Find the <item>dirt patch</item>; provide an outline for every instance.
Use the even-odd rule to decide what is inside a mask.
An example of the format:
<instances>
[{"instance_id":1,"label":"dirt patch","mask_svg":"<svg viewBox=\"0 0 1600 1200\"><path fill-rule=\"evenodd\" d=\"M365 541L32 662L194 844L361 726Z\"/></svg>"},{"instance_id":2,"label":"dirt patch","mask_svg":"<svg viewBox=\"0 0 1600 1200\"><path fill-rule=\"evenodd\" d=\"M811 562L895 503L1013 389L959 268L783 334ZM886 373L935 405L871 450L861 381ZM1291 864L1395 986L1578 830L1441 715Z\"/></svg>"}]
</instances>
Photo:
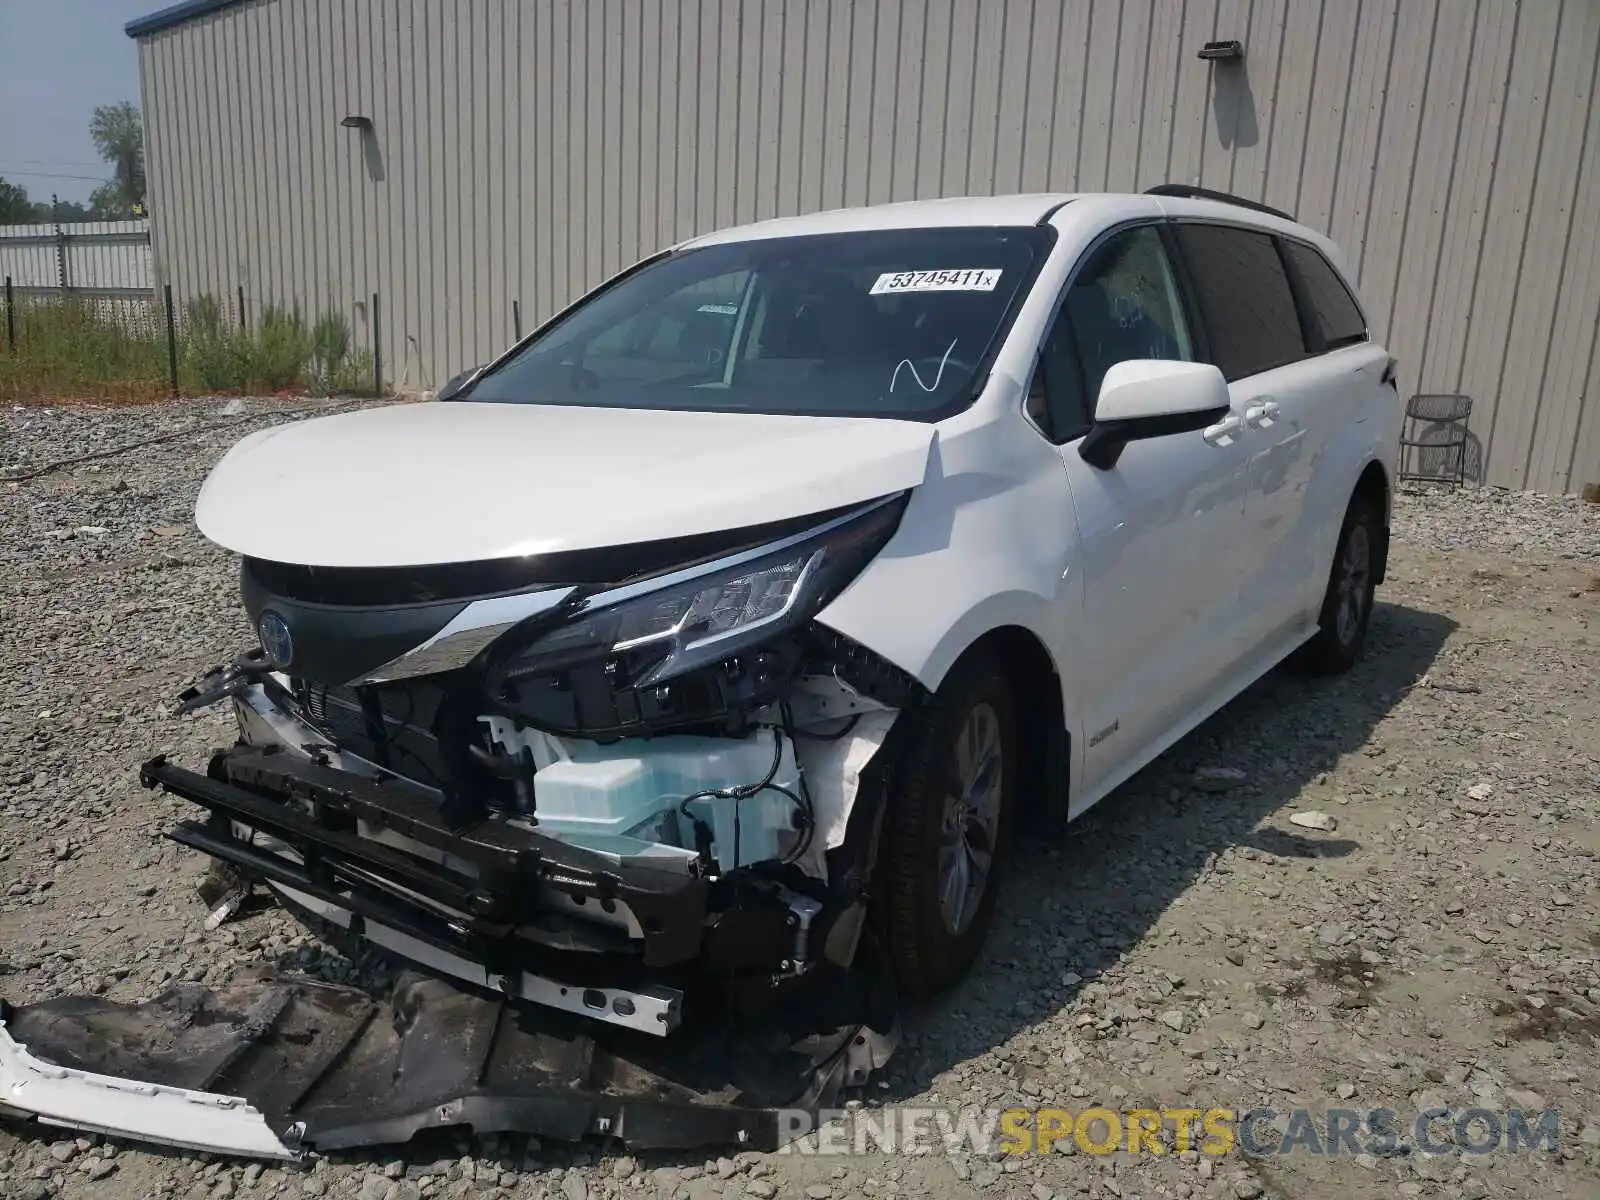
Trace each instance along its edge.
<instances>
[{"instance_id":1,"label":"dirt patch","mask_svg":"<svg viewBox=\"0 0 1600 1200\"><path fill-rule=\"evenodd\" d=\"M1506 1030L1509 1037L1521 1041L1536 1039L1555 1041L1571 1038L1600 1038L1600 1014L1582 1000L1553 992L1493 1001L1489 1009L1494 1016L1507 1019Z\"/></svg>"}]
</instances>

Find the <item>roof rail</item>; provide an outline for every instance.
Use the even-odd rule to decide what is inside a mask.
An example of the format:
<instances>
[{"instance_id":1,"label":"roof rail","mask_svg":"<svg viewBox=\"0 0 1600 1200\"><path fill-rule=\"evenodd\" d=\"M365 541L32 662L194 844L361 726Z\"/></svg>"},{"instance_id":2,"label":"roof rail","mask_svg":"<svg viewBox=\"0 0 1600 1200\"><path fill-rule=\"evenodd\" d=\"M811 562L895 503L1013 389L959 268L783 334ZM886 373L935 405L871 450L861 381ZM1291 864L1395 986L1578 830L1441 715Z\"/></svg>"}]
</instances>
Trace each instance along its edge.
<instances>
[{"instance_id":1,"label":"roof rail","mask_svg":"<svg viewBox=\"0 0 1600 1200\"><path fill-rule=\"evenodd\" d=\"M1278 209L1228 193L1191 185L1168 183L1147 188L1144 194L1211 200L1235 205L1290 221L1295 220L1290 214Z\"/></svg>"}]
</instances>

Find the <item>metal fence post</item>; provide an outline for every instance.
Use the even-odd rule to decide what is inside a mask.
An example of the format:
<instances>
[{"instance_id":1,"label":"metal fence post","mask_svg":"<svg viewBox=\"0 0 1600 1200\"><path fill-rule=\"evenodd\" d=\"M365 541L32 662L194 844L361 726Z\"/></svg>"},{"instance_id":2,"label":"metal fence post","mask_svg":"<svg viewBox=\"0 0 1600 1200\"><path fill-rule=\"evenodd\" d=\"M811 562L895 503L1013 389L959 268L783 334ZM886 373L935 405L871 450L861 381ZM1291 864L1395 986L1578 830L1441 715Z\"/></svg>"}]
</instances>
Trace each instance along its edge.
<instances>
[{"instance_id":1,"label":"metal fence post","mask_svg":"<svg viewBox=\"0 0 1600 1200\"><path fill-rule=\"evenodd\" d=\"M244 331L247 327L245 305L245 295L243 285L238 285L238 317L240 329Z\"/></svg>"},{"instance_id":2,"label":"metal fence post","mask_svg":"<svg viewBox=\"0 0 1600 1200\"><path fill-rule=\"evenodd\" d=\"M52 195L52 221L54 225L59 286L65 293L69 286L67 258L67 236L59 220L59 203L55 195Z\"/></svg>"},{"instance_id":3,"label":"metal fence post","mask_svg":"<svg viewBox=\"0 0 1600 1200\"><path fill-rule=\"evenodd\" d=\"M372 350L373 356L373 395L379 396L383 395L382 380L381 349L381 328L379 310L379 294L374 292L371 299Z\"/></svg>"},{"instance_id":4,"label":"metal fence post","mask_svg":"<svg viewBox=\"0 0 1600 1200\"><path fill-rule=\"evenodd\" d=\"M4 283L4 293L6 313L6 344L9 351L15 354L16 346L15 317L15 306L12 276L6 275Z\"/></svg>"},{"instance_id":5,"label":"metal fence post","mask_svg":"<svg viewBox=\"0 0 1600 1200\"><path fill-rule=\"evenodd\" d=\"M171 392L174 399L179 397L178 364L174 309L171 285L167 283L163 287L166 322Z\"/></svg>"},{"instance_id":6,"label":"metal fence post","mask_svg":"<svg viewBox=\"0 0 1600 1200\"><path fill-rule=\"evenodd\" d=\"M520 342L522 335L521 331L520 308L518 300L513 299L512 304L512 313L514 336L514 341Z\"/></svg>"}]
</instances>

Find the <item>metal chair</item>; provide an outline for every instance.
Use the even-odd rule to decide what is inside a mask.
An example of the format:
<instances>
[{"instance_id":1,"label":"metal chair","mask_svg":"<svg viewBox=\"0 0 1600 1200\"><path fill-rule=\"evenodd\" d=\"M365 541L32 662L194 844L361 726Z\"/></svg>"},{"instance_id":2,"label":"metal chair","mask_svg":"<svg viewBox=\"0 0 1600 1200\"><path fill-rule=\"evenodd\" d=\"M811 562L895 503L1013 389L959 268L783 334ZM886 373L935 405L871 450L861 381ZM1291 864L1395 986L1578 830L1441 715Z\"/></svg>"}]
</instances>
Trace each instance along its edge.
<instances>
[{"instance_id":1,"label":"metal chair","mask_svg":"<svg viewBox=\"0 0 1600 1200\"><path fill-rule=\"evenodd\" d=\"M1466 460L1470 437L1468 422L1472 408L1472 398L1459 394L1415 394L1407 402L1400 444L1401 450L1399 477L1403 480L1446 482L1461 487L1466 481ZM1408 458L1414 458L1414 468L1408 468Z\"/></svg>"}]
</instances>

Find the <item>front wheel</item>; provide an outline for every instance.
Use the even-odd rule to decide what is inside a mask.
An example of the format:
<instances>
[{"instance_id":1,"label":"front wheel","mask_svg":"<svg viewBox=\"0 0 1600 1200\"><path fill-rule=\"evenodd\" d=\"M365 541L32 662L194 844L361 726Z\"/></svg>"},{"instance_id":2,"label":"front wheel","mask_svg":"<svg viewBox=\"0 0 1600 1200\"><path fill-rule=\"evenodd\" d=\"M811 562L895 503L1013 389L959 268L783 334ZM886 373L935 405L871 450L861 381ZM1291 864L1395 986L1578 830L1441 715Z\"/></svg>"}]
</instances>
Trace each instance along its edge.
<instances>
[{"instance_id":1,"label":"front wheel","mask_svg":"<svg viewBox=\"0 0 1600 1200\"><path fill-rule=\"evenodd\" d=\"M979 654L960 663L936 693L907 749L891 803L878 893L885 939L895 977L903 993L925 997L946 989L966 974L980 953L988 931L1006 856L1016 778L1015 727L1010 684L998 663Z\"/></svg>"},{"instance_id":2,"label":"front wheel","mask_svg":"<svg viewBox=\"0 0 1600 1200\"><path fill-rule=\"evenodd\" d=\"M1378 514L1372 503L1359 495L1352 500L1343 522L1319 618L1318 632L1305 648L1304 662L1312 671L1322 674L1338 674L1349 670L1361 655L1374 603L1377 554L1380 536Z\"/></svg>"}]
</instances>

